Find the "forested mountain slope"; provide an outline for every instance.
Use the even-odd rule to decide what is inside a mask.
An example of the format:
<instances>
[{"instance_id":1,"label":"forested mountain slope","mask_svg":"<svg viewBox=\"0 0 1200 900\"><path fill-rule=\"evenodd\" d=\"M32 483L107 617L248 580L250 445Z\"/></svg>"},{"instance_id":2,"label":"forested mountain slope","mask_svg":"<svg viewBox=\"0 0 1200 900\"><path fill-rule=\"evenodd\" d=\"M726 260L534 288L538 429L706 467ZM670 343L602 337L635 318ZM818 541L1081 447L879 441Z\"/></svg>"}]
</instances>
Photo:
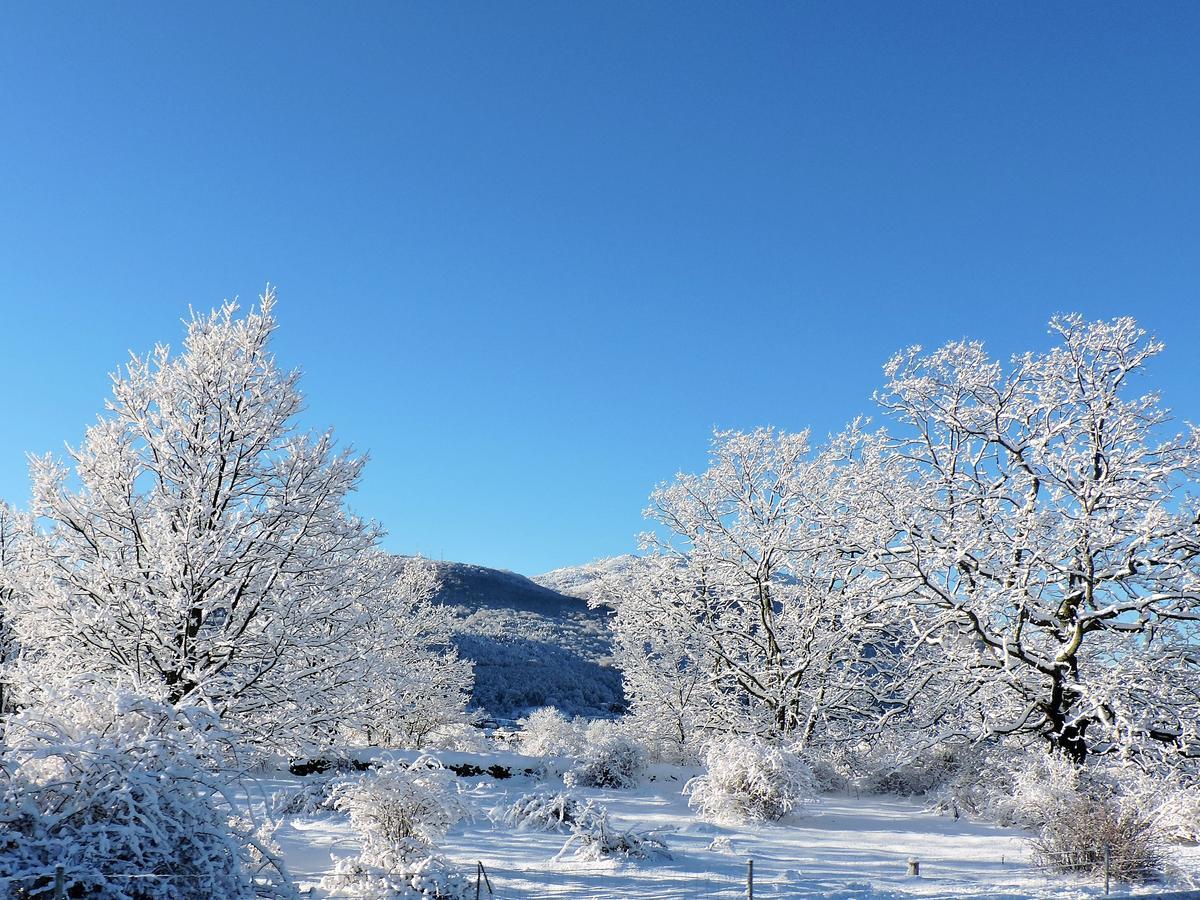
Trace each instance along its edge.
<instances>
[{"instance_id":1,"label":"forested mountain slope","mask_svg":"<svg viewBox=\"0 0 1200 900\"><path fill-rule=\"evenodd\" d=\"M441 585L434 601L453 609L457 617L455 642L461 654L475 663L473 704L497 719L515 718L531 708L553 705L569 715L611 715L625 706L619 671L611 666L609 639L603 610L589 610L584 599L563 594L515 573L462 563L433 561Z\"/></svg>"}]
</instances>

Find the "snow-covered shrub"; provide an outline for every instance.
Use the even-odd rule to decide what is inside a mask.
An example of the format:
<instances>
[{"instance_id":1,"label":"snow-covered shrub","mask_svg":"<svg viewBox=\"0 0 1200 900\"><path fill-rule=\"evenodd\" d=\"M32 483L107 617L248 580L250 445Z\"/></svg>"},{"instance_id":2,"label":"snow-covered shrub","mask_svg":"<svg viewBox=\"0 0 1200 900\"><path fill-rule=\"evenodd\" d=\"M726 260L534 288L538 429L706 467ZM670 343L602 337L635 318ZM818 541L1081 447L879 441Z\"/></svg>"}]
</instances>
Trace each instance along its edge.
<instances>
[{"instance_id":1,"label":"snow-covered shrub","mask_svg":"<svg viewBox=\"0 0 1200 900\"><path fill-rule=\"evenodd\" d=\"M689 804L706 820L718 822L776 821L817 794L817 786L812 771L798 754L751 737L728 736L711 743L705 755L706 773L689 781L684 789L689 796Z\"/></svg>"},{"instance_id":2,"label":"snow-covered shrub","mask_svg":"<svg viewBox=\"0 0 1200 900\"><path fill-rule=\"evenodd\" d=\"M595 722L588 726L586 734L587 743L579 763L565 774L564 783L570 787L618 788L623 789L635 786L638 777L645 768L645 752L642 746L619 728L607 722Z\"/></svg>"},{"instance_id":3,"label":"snow-covered shrub","mask_svg":"<svg viewBox=\"0 0 1200 900\"><path fill-rule=\"evenodd\" d=\"M554 793L545 792L524 795L516 800L511 806L498 808L492 812L494 820L516 830L557 831L571 830L585 810L584 804L564 792Z\"/></svg>"},{"instance_id":4,"label":"snow-covered shrub","mask_svg":"<svg viewBox=\"0 0 1200 900\"><path fill-rule=\"evenodd\" d=\"M468 723L457 723L438 727L429 732L424 738L423 747L427 750L438 750L469 753L485 753L494 749L485 732L480 728Z\"/></svg>"},{"instance_id":5,"label":"snow-covered shrub","mask_svg":"<svg viewBox=\"0 0 1200 900\"><path fill-rule=\"evenodd\" d=\"M362 837L362 848L358 858L338 860L334 872L322 880L322 888L361 897L378 898L434 898L452 900L465 896L467 880L432 850L454 824L471 816L471 807L465 802L452 774L431 757L423 756L411 763L398 760L387 761L371 773L337 784L333 791L334 807L349 814L351 826Z\"/></svg>"},{"instance_id":6,"label":"snow-covered shrub","mask_svg":"<svg viewBox=\"0 0 1200 900\"><path fill-rule=\"evenodd\" d=\"M587 744L586 723L579 719L569 720L555 708L543 707L517 722L523 728L519 736L518 747L521 753L531 756L550 757L577 757L583 753Z\"/></svg>"},{"instance_id":7,"label":"snow-covered shrub","mask_svg":"<svg viewBox=\"0 0 1200 900\"><path fill-rule=\"evenodd\" d=\"M811 765L813 776L818 792L823 793L845 792L851 788L850 780L842 770L834 763L827 759L819 759L813 761Z\"/></svg>"},{"instance_id":8,"label":"snow-covered shrub","mask_svg":"<svg viewBox=\"0 0 1200 900\"><path fill-rule=\"evenodd\" d=\"M1033 843L1035 863L1060 871L1099 875L1104 871L1106 853L1111 876L1130 881L1147 878L1161 870L1163 836L1153 811L1158 799L1128 783L1134 773L1077 765L1063 755L1039 749L994 751L981 774L977 791L971 797L980 811L1004 825L1021 825L1037 831Z\"/></svg>"},{"instance_id":9,"label":"snow-covered shrub","mask_svg":"<svg viewBox=\"0 0 1200 900\"><path fill-rule=\"evenodd\" d=\"M713 838L705 849L709 852L731 854L735 851L730 836L718 836Z\"/></svg>"},{"instance_id":10,"label":"snow-covered shrub","mask_svg":"<svg viewBox=\"0 0 1200 900\"><path fill-rule=\"evenodd\" d=\"M223 798L223 785L212 773L212 746L202 731L215 729L215 719L113 689L105 685L76 678L72 692L57 698L54 710L29 709L8 719L0 752L0 883L7 883L10 897L45 896L56 865L64 866L67 895L142 900L206 900L213 897L247 900L268 895L294 895L265 826L236 818Z\"/></svg>"},{"instance_id":11,"label":"snow-covered shrub","mask_svg":"<svg viewBox=\"0 0 1200 900\"><path fill-rule=\"evenodd\" d=\"M1062 810L1072 806L1080 796L1101 794L1103 790L1086 771L1061 755L1038 750L1015 757L1008 764L1011 775L1011 787L997 797L993 812L1000 824L1014 824L1035 828L1040 828L1060 815Z\"/></svg>"},{"instance_id":12,"label":"snow-covered shrub","mask_svg":"<svg viewBox=\"0 0 1200 900\"><path fill-rule=\"evenodd\" d=\"M431 855L400 863L394 870L365 864L361 858L345 858L337 861L333 873L322 878L321 887L337 896L347 896L373 900L468 900L476 895L469 878L441 856Z\"/></svg>"},{"instance_id":13,"label":"snow-covered shrub","mask_svg":"<svg viewBox=\"0 0 1200 900\"><path fill-rule=\"evenodd\" d=\"M855 765L858 775L852 782L861 793L910 797L934 794L951 782L964 770L973 771L977 756L969 748L941 745L930 747L883 746L874 748L858 760Z\"/></svg>"},{"instance_id":14,"label":"snow-covered shrub","mask_svg":"<svg viewBox=\"0 0 1200 900\"><path fill-rule=\"evenodd\" d=\"M595 861L616 856L641 860L657 858L669 858L668 849L656 830L623 829L609 821L607 809L589 800L577 813L570 835L556 858L561 858L571 849L577 859Z\"/></svg>"},{"instance_id":15,"label":"snow-covered shrub","mask_svg":"<svg viewBox=\"0 0 1200 900\"><path fill-rule=\"evenodd\" d=\"M1003 825L1014 824L1018 818L1013 798L1016 777L1031 764L1031 760L1041 756L1041 751L1032 751L1027 748L993 745L982 748L962 748L957 755L957 763L940 784L925 793L933 810L945 814L978 816L994 820Z\"/></svg>"},{"instance_id":16,"label":"snow-covered shrub","mask_svg":"<svg viewBox=\"0 0 1200 900\"><path fill-rule=\"evenodd\" d=\"M1177 771L1155 769L1148 772L1126 768L1112 772L1110 777L1116 787L1122 807L1136 810L1151 821L1164 840L1176 843L1189 844L1200 844L1200 785L1193 774Z\"/></svg>"},{"instance_id":17,"label":"snow-covered shrub","mask_svg":"<svg viewBox=\"0 0 1200 900\"><path fill-rule=\"evenodd\" d=\"M624 730L637 736L637 741L643 748L647 762L687 766L696 765L702 759L706 730L697 726L691 710L681 705L665 708L660 704L644 699L636 699L622 720Z\"/></svg>"},{"instance_id":18,"label":"snow-covered shrub","mask_svg":"<svg viewBox=\"0 0 1200 900\"><path fill-rule=\"evenodd\" d=\"M1155 826L1165 838L1175 842L1193 844L1200 843L1200 786L1187 786L1171 785L1157 796L1152 813Z\"/></svg>"},{"instance_id":19,"label":"snow-covered shrub","mask_svg":"<svg viewBox=\"0 0 1200 900\"><path fill-rule=\"evenodd\" d=\"M371 773L337 783L333 793L334 808L349 814L351 827L363 837L362 859L371 864L387 867L397 860L408 861L426 856L452 826L471 815L471 808L464 800L452 774L433 757L423 756L409 764L401 760L388 760Z\"/></svg>"},{"instance_id":20,"label":"snow-covered shrub","mask_svg":"<svg viewBox=\"0 0 1200 900\"><path fill-rule=\"evenodd\" d=\"M313 815L335 809L334 792L337 785L345 775L316 775L305 779L298 789L290 792L284 791L276 792L271 799L271 808L275 815Z\"/></svg>"},{"instance_id":21,"label":"snow-covered shrub","mask_svg":"<svg viewBox=\"0 0 1200 900\"><path fill-rule=\"evenodd\" d=\"M1044 811L1044 819L1033 842L1035 862L1060 871L1099 875L1107 869L1114 878L1125 881L1145 880L1160 872L1163 866L1162 837L1151 820L1131 805L1122 805L1114 796L1083 791Z\"/></svg>"}]
</instances>

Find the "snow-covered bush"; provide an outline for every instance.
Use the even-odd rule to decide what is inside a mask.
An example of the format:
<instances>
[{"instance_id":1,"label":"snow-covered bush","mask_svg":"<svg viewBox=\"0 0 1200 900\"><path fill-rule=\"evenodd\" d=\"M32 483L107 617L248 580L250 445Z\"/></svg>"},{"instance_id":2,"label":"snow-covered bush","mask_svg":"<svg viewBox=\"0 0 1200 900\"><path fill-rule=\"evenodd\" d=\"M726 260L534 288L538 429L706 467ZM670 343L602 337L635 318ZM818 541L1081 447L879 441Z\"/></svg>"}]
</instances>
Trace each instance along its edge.
<instances>
[{"instance_id":1,"label":"snow-covered bush","mask_svg":"<svg viewBox=\"0 0 1200 900\"><path fill-rule=\"evenodd\" d=\"M858 748L852 756L845 756L839 761L853 787L864 794L890 795L906 797L935 795L964 771L970 775L977 767L978 753L970 747L944 744L926 745L927 736L905 735L876 740L872 745Z\"/></svg>"},{"instance_id":2,"label":"snow-covered bush","mask_svg":"<svg viewBox=\"0 0 1200 900\"><path fill-rule=\"evenodd\" d=\"M485 753L495 749L483 730L475 725L466 723L455 723L441 726L429 732L425 737L423 744L424 749L472 753Z\"/></svg>"},{"instance_id":3,"label":"snow-covered bush","mask_svg":"<svg viewBox=\"0 0 1200 900\"><path fill-rule=\"evenodd\" d=\"M607 809L589 800L583 807L577 810L571 833L556 858L560 858L572 850L575 857L582 860L595 861L616 856L641 860L657 858L669 858L668 849L656 830L625 829L613 824L609 819Z\"/></svg>"},{"instance_id":4,"label":"snow-covered bush","mask_svg":"<svg viewBox=\"0 0 1200 900\"><path fill-rule=\"evenodd\" d=\"M553 793L544 792L524 795L517 799L511 806L498 808L492 812L494 820L516 830L557 831L569 831L580 818L585 808L584 804L564 792Z\"/></svg>"},{"instance_id":5,"label":"snow-covered bush","mask_svg":"<svg viewBox=\"0 0 1200 900\"><path fill-rule=\"evenodd\" d=\"M664 715L661 707L649 702L635 701L623 718L623 725L627 731L637 735L637 742L643 749L646 762L685 766L693 766L701 761L706 731L696 726L689 710L680 706L675 707L673 716Z\"/></svg>"},{"instance_id":6,"label":"snow-covered bush","mask_svg":"<svg viewBox=\"0 0 1200 900\"><path fill-rule=\"evenodd\" d=\"M1174 783L1169 783L1153 797L1151 813L1156 828L1165 838L1175 842L1193 844L1200 843L1200 786Z\"/></svg>"},{"instance_id":7,"label":"snow-covered bush","mask_svg":"<svg viewBox=\"0 0 1200 900\"><path fill-rule=\"evenodd\" d=\"M570 787L618 788L623 789L635 786L638 777L645 767L645 752L642 746L619 727L607 722L595 722L588 726L586 733L586 745L579 763L564 775L564 783Z\"/></svg>"},{"instance_id":8,"label":"snow-covered bush","mask_svg":"<svg viewBox=\"0 0 1200 900\"><path fill-rule=\"evenodd\" d=\"M1013 825L1019 818L1013 796L1015 779L1032 755L1028 750L1010 750L1000 747L995 747L971 754L964 752L962 762L939 784L924 794L930 800L932 810L957 817L963 814L991 819L1002 825Z\"/></svg>"},{"instance_id":9,"label":"snow-covered bush","mask_svg":"<svg viewBox=\"0 0 1200 900\"><path fill-rule=\"evenodd\" d=\"M72 693L56 698L54 711L33 708L8 718L0 753L0 883L8 884L10 898L45 894L57 864L64 867L67 895L142 900L205 900L216 897L244 900L268 895L293 896L293 892L265 826L236 818L223 798L223 785L211 773L213 750L202 730L215 728L215 719L76 678Z\"/></svg>"},{"instance_id":10,"label":"snow-covered bush","mask_svg":"<svg viewBox=\"0 0 1200 900\"><path fill-rule=\"evenodd\" d=\"M568 794L543 792L521 796L510 806L493 811L493 820L515 829L557 832L569 831L570 835L557 856L562 857L570 851L578 858L592 860L615 856L638 859L668 856L666 845L653 830L622 829L609 820L607 809L593 801L581 802Z\"/></svg>"},{"instance_id":11,"label":"snow-covered bush","mask_svg":"<svg viewBox=\"0 0 1200 900\"><path fill-rule=\"evenodd\" d=\"M433 757L423 756L411 763L398 760L387 761L373 772L341 782L333 789L334 808L349 814L351 827L363 838L362 860L368 864L386 868L425 857L454 824L471 816L471 808L464 800L452 774Z\"/></svg>"},{"instance_id":12,"label":"snow-covered bush","mask_svg":"<svg viewBox=\"0 0 1200 900\"><path fill-rule=\"evenodd\" d=\"M1004 825L1021 825L1035 830L1034 857L1036 863L1059 871L1098 875L1104 871L1106 853L1111 876L1124 880L1141 880L1161 870L1163 834L1153 812L1160 800L1132 772L1077 765L1062 754L1038 749L998 748L981 761L972 789L963 788L973 780L961 775L954 794L943 794L941 804L947 804L949 796L969 811L982 813Z\"/></svg>"},{"instance_id":13,"label":"snow-covered bush","mask_svg":"<svg viewBox=\"0 0 1200 900\"><path fill-rule=\"evenodd\" d=\"M811 769L798 754L752 737L728 736L711 743L705 755L705 774L689 781L684 790L689 796L689 804L707 821L736 823L777 820L817 794L817 785Z\"/></svg>"},{"instance_id":14,"label":"snow-covered bush","mask_svg":"<svg viewBox=\"0 0 1200 900\"><path fill-rule=\"evenodd\" d=\"M445 860L434 853L435 846L453 825L472 814L451 774L433 757L423 756L411 763L398 760L387 761L370 773L338 783L333 790L334 807L349 814L351 826L362 838L362 850L357 858L338 860L333 873L321 880L323 889L365 898L436 898L440 900L457 900L466 896L468 880Z\"/></svg>"},{"instance_id":15,"label":"snow-covered bush","mask_svg":"<svg viewBox=\"0 0 1200 900\"><path fill-rule=\"evenodd\" d=\"M1200 844L1200 785L1195 774L1186 770L1157 768L1145 771L1128 767L1110 771L1109 779L1123 808L1135 810L1153 823L1156 830L1165 841L1186 844Z\"/></svg>"},{"instance_id":16,"label":"snow-covered bush","mask_svg":"<svg viewBox=\"0 0 1200 900\"><path fill-rule=\"evenodd\" d=\"M928 792L933 808L939 812L982 816L1005 826L1016 825L1037 829L1055 815L1057 810L1073 802L1081 793L1111 791L1101 770L1080 768L1058 753L1047 752L1044 747L994 745L986 750L962 751L958 763L947 778L935 789Z\"/></svg>"},{"instance_id":17,"label":"snow-covered bush","mask_svg":"<svg viewBox=\"0 0 1200 900\"><path fill-rule=\"evenodd\" d=\"M1060 754L1035 751L1013 758L1009 763L1011 786L1007 791L1002 790L996 800L993 812L1000 824L1015 824L1039 829L1060 815L1062 810L1069 808L1082 796L1099 794L1104 790L1094 783L1094 777Z\"/></svg>"},{"instance_id":18,"label":"snow-covered bush","mask_svg":"<svg viewBox=\"0 0 1200 900\"><path fill-rule=\"evenodd\" d=\"M338 860L332 873L321 880L321 887L337 896L348 896L372 900L468 900L476 895L469 878L441 856L430 855L401 863L392 870L366 864L359 858L347 858Z\"/></svg>"},{"instance_id":19,"label":"snow-covered bush","mask_svg":"<svg viewBox=\"0 0 1200 900\"><path fill-rule=\"evenodd\" d=\"M334 791L337 785L345 775L314 775L304 780L298 789L290 792L284 791L276 792L271 799L271 808L275 815L313 815L335 809Z\"/></svg>"},{"instance_id":20,"label":"snow-covered bush","mask_svg":"<svg viewBox=\"0 0 1200 900\"><path fill-rule=\"evenodd\" d=\"M1115 796L1084 791L1064 800L1053 808L1047 808L1038 834L1033 841L1035 862L1060 871L1098 875L1107 870L1114 878L1125 881L1140 881L1154 876L1163 869L1162 837L1151 820L1132 805L1122 805Z\"/></svg>"},{"instance_id":21,"label":"snow-covered bush","mask_svg":"<svg viewBox=\"0 0 1200 900\"><path fill-rule=\"evenodd\" d=\"M579 757L587 746L587 724L580 719L570 720L553 707L544 707L533 712L518 722L522 729L518 738L518 750L525 755L544 757Z\"/></svg>"},{"instance_id":22,"label":"snow-covered bush","mask_svg":"<svg viewBox=\"0 0 1200 900\"><path fill-rule=\"evenodd\" d=\"M811 766L815 785L819 793L837 793L849 791L852 783L843 770L830 759L817 759L812 762Z\"/></svg>"}]
</instances>

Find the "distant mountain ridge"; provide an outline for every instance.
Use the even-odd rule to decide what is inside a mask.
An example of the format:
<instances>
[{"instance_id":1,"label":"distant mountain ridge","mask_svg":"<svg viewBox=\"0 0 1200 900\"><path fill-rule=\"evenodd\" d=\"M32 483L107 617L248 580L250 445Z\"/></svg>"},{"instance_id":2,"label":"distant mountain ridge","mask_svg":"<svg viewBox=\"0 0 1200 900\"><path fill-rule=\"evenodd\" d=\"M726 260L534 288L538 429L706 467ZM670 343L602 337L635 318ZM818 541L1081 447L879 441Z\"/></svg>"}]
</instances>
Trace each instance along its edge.
<instances>
[{"instance_id":1,"label":"distant mountain ridge","mask_svg":"<svg viewBox=\"0 0 1200 900\"><path fill-rule=\"evenodd\" d=\"M500 606L534 612L551 614L581 608L578 596L556 589L553 585L540 582L541 576L530 578L511 571L458 562L430 561L437 571L441 587L435 601L446 605L463 606Z\"/></svg>"},{"instance_id":2,"label":"distant mountain ridge","mask_svg":"<svg viewBox=\"0 0 1200 900\"><path fill-rule=\"evenodd\" d=\"M461 655L476 664L472 704L495 719L512 719L541 706L555 706L568 715L609 716L623 710L625 703L620 673L613 665L605 611L589 609L585 600L512 572L465 563L432 561L441 585L433 601L451 609L457 620L455 642Z\"/></svg>"},{"instance_id":3,"label":"distant mountain ridge","mask_svg":"<svg viewBox=\"0 0 1200 900\"><path fill-rule=\"evenodd\" d=\"M535 576L530 579L540 586L554 591L560 594L589 601L595 596L598 580L604 577L626 573L641 562L642 558L633 554L623 554L613 557L601 558L587 564L560 568Z\"/></svg>"}]
</instances>

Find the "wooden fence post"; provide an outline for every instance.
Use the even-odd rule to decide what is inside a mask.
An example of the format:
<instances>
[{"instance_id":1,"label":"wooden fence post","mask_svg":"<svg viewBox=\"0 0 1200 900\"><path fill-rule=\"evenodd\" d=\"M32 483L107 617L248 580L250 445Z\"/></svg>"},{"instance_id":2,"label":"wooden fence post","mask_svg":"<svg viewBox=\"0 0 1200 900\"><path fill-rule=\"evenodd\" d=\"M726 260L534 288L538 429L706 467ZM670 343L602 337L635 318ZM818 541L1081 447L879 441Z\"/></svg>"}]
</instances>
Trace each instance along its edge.
<instances>
[{"instance_id":1,"label":"wooden fence post","mask_svg":"<svg viewBox=\"0 0 1200 900\"><path fill-rule=\"evenodd\" d=\"M55 900L65 900L65 870L62 864L55 865L54 886L54 896Z\"/></svg>"},{"instance_id":2,"label":"wooden fence post","mask_svg":"<svg viewBox=\"0 0 1200 900\"><path fill-rule=\"evenodd\" d=\"M747 862L747 900L753 900L754 892L753 860L751 857Z\"/></svg>"}]
</instances>

